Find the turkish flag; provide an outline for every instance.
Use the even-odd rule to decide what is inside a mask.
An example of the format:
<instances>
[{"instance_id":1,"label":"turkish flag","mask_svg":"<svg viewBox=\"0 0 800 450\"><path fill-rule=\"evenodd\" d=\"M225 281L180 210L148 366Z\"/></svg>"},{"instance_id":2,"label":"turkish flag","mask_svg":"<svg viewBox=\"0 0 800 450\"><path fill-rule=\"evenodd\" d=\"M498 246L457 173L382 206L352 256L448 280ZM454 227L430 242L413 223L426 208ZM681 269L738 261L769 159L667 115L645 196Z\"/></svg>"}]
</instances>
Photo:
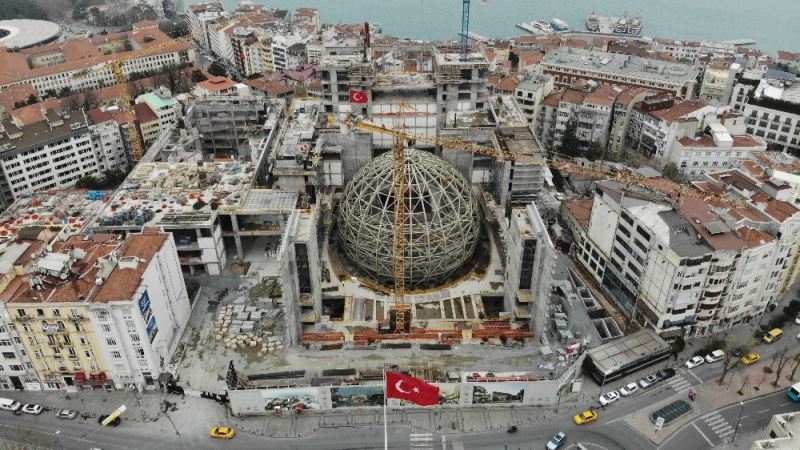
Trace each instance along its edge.
<instances>
[{"instance_id":1,"label":"turkish flag","mask_svg":"<svg viewBox=\"0 0 800 450\"><path fill-rule=\"evenodd\" d=\"M368 97L367 92L352 88L349 88L349 102L359 104L368 103Z\"/></svg>"},{"instance_id":2,"label":"turkish flag","mask_svg":"<svg viewBox=\"0 0 800 450\"><path fill-rule=\"evenodd\" d=\"M396 398L406 400L418 405L422 406L439 405L439 388L422 380L409 376L392 372L386 372L386 394L387 398Z\"/></svg>"}]
</instances>

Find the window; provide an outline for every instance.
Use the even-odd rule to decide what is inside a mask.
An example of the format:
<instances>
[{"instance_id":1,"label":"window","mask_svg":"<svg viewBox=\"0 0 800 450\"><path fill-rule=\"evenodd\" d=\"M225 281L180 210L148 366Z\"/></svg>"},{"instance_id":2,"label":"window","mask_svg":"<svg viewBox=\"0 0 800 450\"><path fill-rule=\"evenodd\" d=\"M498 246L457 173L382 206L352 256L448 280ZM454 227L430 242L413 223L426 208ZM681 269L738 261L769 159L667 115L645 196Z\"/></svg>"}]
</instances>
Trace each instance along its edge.
<instances>
[{"instance_id":1,"label":"window","mask_svg":"<svg viewBox=\"0 0 800 450\"><path fill-rule=\"evenodd\" d=\"M111 346L116 346L117 344L115 339L113 338L107 338L107 344Z\"/></svg>"},{"instance_id":2,"label":"window","mask_svg":"<svg viewBox=\"0 0 800 450\"><path fill-rule=\"evenodd\" d=\"M36 311L38 316L44 316L45 314L44 315L44 310L42 309L37 309Z\"/></svg>"},{"instance_id":3,"label":"window","mask_svg":"<svg viewBox=\"0 0 800 450\"><path fill-rule=\"evenodd\" d=\"M109 325L102 325L103 332L108 333L112 332L111 331L111 329Z\"/></svg>"},{"instance_id":4,"label":"window","mask_svg":"<svg viewBox=\"0 0 800 450\"><path fill-rule=\"evenodd\" d=\"M2 354L5 359L12 359L16 358L16 356L14 352L3 352Z\"/></svg>"},{"instance_id":5,"label":"window","mask_svg":"<svg viewBox=\"0 0 800 450\"><path fill-rule=\"evenodd\" d=\"M60 310L58 309L53 309L52 312L53 316L58 317L60 317Z\"/></svg>"},{"instance_id":6,"label":"window","mask_svg":"<svg viewBox=\"0 0 800 450\"><path fill-rule=\"evenodd\" d=\"M19 365L10 365L9 368L13 371L24 371L24 370L23 366Z\"/></svg>"},{"instance_id":7,"label":"window","mask_svg":"<svg viewBox=\"0 0 800 450\"><path fill-rule=\"evenodd\" d=\"M118 351L113 351L111 352L112 358L117 359L121 359L121 353Z\"/></svg>"},{"instance_id":8,"label":"window","mask_svg":"<svg viewBox=\"0 0 800 450\"><path fill-rule=\"evenodd\" d=\"M99 366L96 363L92 362L91 364L90 362L90 367L91 371L97 371L99 370Z\"/></svg>"},{"instance_id":9,"label":"window","mask_svg":"<svg viewBox=\"0 0 800 450\"><path fill-rule=\"evenodd\" d=\"M92 352L90 350L86 350L84 353L86 358L89 359L91 359L93 356Z\"/></svg>"}]
</instances>

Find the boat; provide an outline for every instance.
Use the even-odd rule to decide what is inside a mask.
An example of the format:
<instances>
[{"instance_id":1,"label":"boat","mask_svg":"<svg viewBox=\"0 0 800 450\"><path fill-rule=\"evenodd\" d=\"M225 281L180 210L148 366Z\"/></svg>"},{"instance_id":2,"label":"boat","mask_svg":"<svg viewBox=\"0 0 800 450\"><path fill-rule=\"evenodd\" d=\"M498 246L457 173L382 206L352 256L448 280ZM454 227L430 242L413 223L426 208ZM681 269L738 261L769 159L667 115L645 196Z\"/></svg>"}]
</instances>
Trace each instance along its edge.
<instances>
[{"instance_id":1,"label":"boat","mask_svg":"<svg viewBox=\"0 0 800 450\"><path fill-rule=\"evenodd\" d=\"M550 26L548 22L544 21L534 21L531 26L541 34L552 33L554 29Z\"/></svg>"},{"instance_id":2,"label":"boat","mask_svg":"<svg viewBox=\"0 0 800 450\"><path fill-rule=\"evenodd\" d=\"M586 27L588 31L606 34L633 35L637 36L641 34L643 26L642 18L638 16L630 17L626 14L620 17L606 16L599 16L593 13L587 16Z\"/></svg>"},{"instance_id":3,"label":"boat","mask_svg":"<svg viewBox=\"0 0 800 450\"><path fill-rule=\"evenodd\" d=\"M569 31L570 29L569 25L564 21L559 18L552 18L549 23L552 29L557 32L562 32Z\"/></svg>"},{"instance_id":4,"label":"boat","mask_svg":"<svg viewBox=\"0 0 800 450\"><path fill-rule=\"evenodd\" d=\"M532 34L546 34L554 32L553 28L551 28L548 22L544 21L534 21L532 22L524 22L516 24L517 27Z\"/></svg>"}]
</instances>

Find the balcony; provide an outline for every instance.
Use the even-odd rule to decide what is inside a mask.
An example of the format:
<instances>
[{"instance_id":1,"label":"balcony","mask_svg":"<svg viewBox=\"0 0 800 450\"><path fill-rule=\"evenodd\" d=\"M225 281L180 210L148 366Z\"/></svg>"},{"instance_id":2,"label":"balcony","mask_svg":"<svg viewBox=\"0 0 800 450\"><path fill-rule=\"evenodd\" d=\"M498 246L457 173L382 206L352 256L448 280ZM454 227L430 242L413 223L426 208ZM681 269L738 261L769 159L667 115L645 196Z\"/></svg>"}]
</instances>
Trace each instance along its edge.
<instances>
[{"instance_id":1,"label":"balcony","mask_svg":"<svg viewBox=\"0 0 800 450\"><path fill-rule=\"evenodd\" d=\"M527 319L531 318L531 314L529 309L525 306L519 305L515 305L514 309L515 315L517 319Z\"/></svg>"},{"instance_id":2,"label":"balcony","mask_svg":"<svg viewBox=\"0 0 800 450\"><path fill-rule=\"evenodd\" d=\"M697 316L697 321L702 321L704 322L713 319L715 310L713 309L708 309L706 310L702 310L698 311Z\"/></svg>"},{"instance_id":3,"label":"balcony","mask_svg":"<svg viewBox=\"0 0 800 450\"><path fill-rule=\"evenodd\" d=\"M301 322L304 323L315 323L316 321L316 315L313 310L309 311L306 311L302 313L301 318Z\"/></svg>"},{"instance_id":4,"label":"balcony","mask_svg":"<svg viewBox=\"0 0 800 450\"><path fill-rule=\"evenodd\" d=\"M528 303L533 302L535 298L534 297L533 293L528 289L518 289L517 294L517 301L520 303Z\"/></svg>"}]
</instances>

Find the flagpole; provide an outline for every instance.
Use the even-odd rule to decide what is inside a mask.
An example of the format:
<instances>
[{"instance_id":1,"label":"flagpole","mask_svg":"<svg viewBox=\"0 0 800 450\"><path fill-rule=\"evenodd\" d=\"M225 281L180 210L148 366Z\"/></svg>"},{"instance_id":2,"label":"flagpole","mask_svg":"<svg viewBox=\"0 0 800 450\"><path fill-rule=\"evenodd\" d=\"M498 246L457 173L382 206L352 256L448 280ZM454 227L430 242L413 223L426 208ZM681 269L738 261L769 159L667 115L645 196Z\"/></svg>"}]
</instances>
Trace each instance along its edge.
<instances>
[{"instance_id":1,"label":"flagpole","mask_svg":"<svg viewBox=\"0 0 800 450\"><path fill-rule=\"evenodd\" d=\"M388 400L387 398L386 375L385 366L383 369L383 380L384 394L383 411L384 433L384 450L388 450L388 436L387 415L386 408Z\"/></svg>"}]
</instances>

